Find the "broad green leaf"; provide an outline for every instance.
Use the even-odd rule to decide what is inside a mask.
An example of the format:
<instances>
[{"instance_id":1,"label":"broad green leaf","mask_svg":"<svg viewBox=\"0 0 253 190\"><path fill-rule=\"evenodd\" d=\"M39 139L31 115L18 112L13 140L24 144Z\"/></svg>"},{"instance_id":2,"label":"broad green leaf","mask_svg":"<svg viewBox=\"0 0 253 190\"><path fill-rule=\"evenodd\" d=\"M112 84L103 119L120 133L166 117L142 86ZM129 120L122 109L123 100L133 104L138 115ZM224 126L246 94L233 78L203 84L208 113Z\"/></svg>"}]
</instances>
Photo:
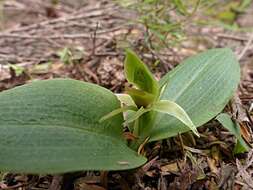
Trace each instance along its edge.
<instances>
[{"instance_id":1,"label":"broad green leaf","mask_svg":"<svg viewBox=\"0 0 253 190\"><path fill-rule=\"evenodd\" d=\"M115 95L108 90L96 85L68 79L55 79L53 80L39 81L9 90L0 93L0 148L1 152L0 157L0 171L6 171L32 173L59 173L84 170L119 170L133 168L137 167L145 163L146 159L127 147L122 137L122 113L100 124L99 119L106 114L118 108L120 104Z\"/></svg>"},{"instance_id":2,"label":"broad green leaf","mask_svg":"<svg viewBox=\"0 0 253 190\"><path fill-rule=\"evenodd\" d=\"M133 84L141 90L145 91L156 96L159 94L159 85L155 78L154 78L152 74L149 70L147 66L143 63L133 51L129 50L127 50L126 55L124 66L125 75L129 83Z\"/></svg>"},{"instance_id":3,"label":"broad green leaf","mask_svg":"<svg viewBox=\"0 0 253 190\"><path fill-rule=\"evenodd\" d=\"M177 104L174 102L167 100L161 100L157 102L152 106L152 110L156 110L155 111L168 114L176 118L189 127L189 129L193 131L198 137L199 135L195 125L192 122L190 118L186 112L185 112L183 108L182 108Z\"/></svg>"},{"instance_id":4,"label":"broad green leaf","mask_svg":"<svg viewBox=\"0 0 253 190\"><path fill-rule=\"evenodd\" d=\"M246 152L249 151L249 147L244 140L241 135L240 128L240 127L237 123L233 122L231 118L228 114L224 113L220 114L215 118L222 124L223 128L224 127L228 130L234 135L236 136L237 140L236 147L235 145L234 152L235 154L240 153Z\"/></svg>"},{"instance_id":5,"label":"broad green leaf","mask_svg":"<svg viewBox=\"0 0 253 190\"><path fill-rule=\"evenodd\" d=\"M197 128L210 120L223 110L236 89L240 79L240 68L235 56L230 49L225 48L223 49L212 49L187 59L173 70L163 77L160 83L160 87L167 83L168 83L160 97L161 100L169 100L175 102L183 108L189 116ZM157 114L154 123L153 130L150 141L162 139L174 136L180 133L189 131L189 128L181 122L176 119L165 114Z\"/></svg>"}]
</instances>

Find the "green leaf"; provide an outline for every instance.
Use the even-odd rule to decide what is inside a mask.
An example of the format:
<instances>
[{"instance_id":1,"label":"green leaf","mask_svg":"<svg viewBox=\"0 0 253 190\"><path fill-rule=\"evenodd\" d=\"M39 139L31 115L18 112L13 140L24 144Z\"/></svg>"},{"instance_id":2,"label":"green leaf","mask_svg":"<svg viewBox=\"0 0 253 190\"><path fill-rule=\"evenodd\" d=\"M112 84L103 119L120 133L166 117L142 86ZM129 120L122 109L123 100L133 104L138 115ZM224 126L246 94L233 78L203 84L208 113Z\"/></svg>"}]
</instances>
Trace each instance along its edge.
<instances>
[{"instance_id":1,"label":"green leaf","mask_svg":"<svg viewBox=\"0 0 253 190\"><path fill-rule=\"evenodd\" d=\"M167 83L168 83L163 92L160 99L165 100L169 100L175 102L183 108L188 114L195 126L198 127L202 125L210 120L223 110L236 89L240 79L240 68L235 56L230 49L225 48L223 49L212 49L187 59L173 70L164 76L160 82L160 87ZM177 134L189 131L189 128L181 122L176 119L165 114L158 113L155 119L152 133L150 141L153 141L170 137L177 135Z\"/></svg>"},{"instance_id":2,"label":"green leaf","mask_svg":"<svg viewBox=\"0 0 253 190\"><path fill-rule=\"evenodd\" d=\"M228 130L234 135L236 136L237 140L236 147L235 145L234 152L235 154L242 153L249 151L249 147L242 137L241 134L240 130L240 126L236 123L232 121L231 117L228 114L224 113L220 113L216 118L222 125L224 127Z\"/></svg>"},{"instance_id":3,"label":"green leaf","mask_svg":"<svg viewBox=\"0 0 253 190\"><path fill-rule=\"evenodd\" d=\"M180 0L173 0L172 2L174 3L177 9L181 14L186 15L188 14L186 7L185 7L183 2Z\"/></svg>"},{"instance_id":4,"label":"green leaf","mask_svg":"<svg viewBox=\"0 0 253 190\"><path fill-rule=\"evenodd\" d=\"M247 144L246 145L244 139L242 143L242 140L241 143L238 139L233 150L233 154L238 154L248 152L250 149Z\"/></svg>"},{"instance_id":5,"label":"green leaf","mask_svg":"<svg viewBox=\"0 0 253 190\"><path fill-rule=\"evenodd\" d=\"M154 78L152 74L147 67L138 57L133 51L129 50L127 50L126 55L124 66L125 75L129 83L133 84L141 90L145 91L156 96L158 96L159 92L159 85L155 78Z\"/></svg>"},{"instance_id":6,"label":"green leaf","mask_svg":"<svg viewBox=\"0 0 253 190\"><path fill-rule=\"evenodd\" d=\"M114 110L102 117L99 121L100 122L102 122L119 114L127 111L132 110L137 111L137 108L134 106L125 106Z\"/></svg>"},{"instance_id":7,"label":"green leaf","mask_svg":"<svg viewBox=\"0 0 253 190\"><path fill-rule=\"evenodd\" d=\"M72 62L71 58L72 60L72 53L69 48L65 47L65 48L57 53L60 58L61 61L65 64L71 64Z\"/></svg>"},{"instance_id":8,"label":"green leaf","mask_svg":"<svg viewBox=\"0 0 253 190\"><path fill-rule=\"evenodd\" d=\"M59 173L84 170L120 170L138 167L145 163L146 159L127 147L122 137L122 124L123 120L122 113L100 124L99 119L106 114L120 107L120 103L112 92L96 85L68 79L56 79L36 82L9 90L0 93L0 147L1 151L0 158L0 171L6 171L32 173Z\"/></svg>"},{"instance_id":9,"label":"green leaf","mask_svg":"<svg viewBox=\"0 0 253 190\"><path fill-rule=\"evenodd\" d=\"M138 89L132 88L127 88L126 91L127 95L128 93L134 101L135 103L138 107L145 106L145 107L152 103L155 99L156 97L152 94Z\"/></svg>"},{"instance_id":10,"label":"green leaf","mask_svg":"<svg viewBox=\"0 0 253 190\"><path fill-rule=\"evenodd\" d=\"M186 112L185 112L183 108L182 108L177 104L174 102L167 100L162 100L157 102L152 106L152 110L156 110L155 111L168 114L176 118L186 125L187 126L198 136L199 136L198 132L195 125L192 122L190 118Z\"/></svg>"},{"instance_id":11,"label":"green leaf","mask_svg":"<svg viewBox=\"0 0 253 190\"><path fill-rule=\"evenodd\" d=\"M131 96L127 94L115 94L122 104L124 104L128 106L133 106L137 108L137 107Z\"/></svg>"},{"instance_id":12,"label":"green leaf","mask_svg":"<svg viewBox=\"0 0 253 190\"><path fill-rule=\"evenodd\" d=\"M237 9L237 11L241 12L239 11L243 12L244 11L251 5L252 1L253 0L242 0L240 3L240 5Z\"/></svg>"},{"instance_id":13,"label":"green leaf","mask_svg":"<svg viewBox=\"0 0 253 190\"><path fill-rule=\"evenodd\" d=\"M146 109L142 107L141 108L137 110L138 111L133 114L128 117L130 118L126 118L128 119L123 123L127 124L125 123L130 123L136 120L145 113L149 111L150 111L150 109Z\"/></svg>"}]
</instances>

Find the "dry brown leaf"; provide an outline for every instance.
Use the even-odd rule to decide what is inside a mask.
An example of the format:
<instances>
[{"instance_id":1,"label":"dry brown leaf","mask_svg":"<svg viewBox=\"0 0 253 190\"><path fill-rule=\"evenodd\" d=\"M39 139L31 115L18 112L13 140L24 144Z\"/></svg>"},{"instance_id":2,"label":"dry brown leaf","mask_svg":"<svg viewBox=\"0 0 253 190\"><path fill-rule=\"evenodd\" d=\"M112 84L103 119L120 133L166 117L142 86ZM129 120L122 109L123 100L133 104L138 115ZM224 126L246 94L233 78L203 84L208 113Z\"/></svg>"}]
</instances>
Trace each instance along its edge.
<instances>
[{"instance_id":1,"label":"dry brown leaf","mask_svg":"<svg viewBox=\"0 0 253 190\"><path fill-rule=\"evenodd\" d=\"M11 76L9 68L3 67L1 64L0 67L0 81L8 79L12 78L11 77Z\"/></svg>"},{"instance_id":2,"label":"dry brown leaf","mask_svg":"<svg viewBox=\"0 0 253 190\"><path fill-rule=\"evenodd\" d=\"M249 144L252 140L252 135L250 134L249 127L248 127L246 122L240 122L239 125L240 123L240 128L241 134L244 140Z\"/></svg>"},{"instance_id":3,"label":"dry brown leaf","mask_svg":"<svg viewBox=\"0 0 253 190\"><path fill-rule=\"evenodd\" d=\"M179 172L178 164L175 162L174 163L170 163L166 165L162 166L161 167L161 171L164 172L169 172L174 173Z\"/></svg>"},{"instance_id":4,"label":"dry brown leaf","mask_svg":"<svg viewBox=\"0 0 253 190\"><path fill-rule=\"evenodd\" d=\"M106 189L97 185L89 185L85 183L82 183L81 185L80 183L78 187L75 187L75 190L106 190Z\"/></svg>"},{"instance_id":5,"label":"dry brown leaf","mask_svg":"<svg viewBox=\"0 0 253 190\"><path fill-rule=\"evenodd\" d=\"M220 151L218 146L212 146L211 151L212 158L214 159L216 163L220 163L219 162L221 159Z\"/></svg>"},{"instance_id":6,"label":"dry brown leaf","mask_svg":"<svg viewBox=\"0 0 253 190\"><path fill-rule=\"evenodd\" d=\"M146 175L150 177L155 177L157 174L156 170L151 170L144 173L146 174Z\"/></svg>"},{"instance_id":7,"label":"dry brown leaf","mask_svg":"<svg viewBox=\"0 0 253 190\"><path fill-rule=\"evenodd\" d=\"M218 175L218 168L217 168L215 163L216 161L214 159L207 157L207 162L210 169L212 173L215 173L213 174Z\"/></svg>"},{"instance_id":8,"label":"dry brown leaf","mask_svg":"<svg viewBox=\"0 0 253 190\"><path fill-rule=\"evenodd\" d=\"M123 135L126 140L128 140L132 141L137 139L138 137L133 134L134 133L128 132L124 132Z\"/></svg>"}]
</instances>

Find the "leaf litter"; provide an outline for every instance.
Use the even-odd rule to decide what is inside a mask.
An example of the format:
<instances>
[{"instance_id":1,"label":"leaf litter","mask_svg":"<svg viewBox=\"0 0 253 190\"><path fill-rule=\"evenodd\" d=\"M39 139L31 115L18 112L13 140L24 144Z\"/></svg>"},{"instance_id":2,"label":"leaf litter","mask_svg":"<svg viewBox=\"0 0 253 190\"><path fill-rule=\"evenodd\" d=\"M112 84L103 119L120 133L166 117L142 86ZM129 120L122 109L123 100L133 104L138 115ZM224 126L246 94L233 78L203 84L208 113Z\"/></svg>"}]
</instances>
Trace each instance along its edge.
<instances>
[{"instance_id":1,"label":"leaf litter","mask_svg":"<svg viewBox=\"0 0 253 190\"><path fill-rule=\"evenodd\" d=\"M35 80L59 77L68 77L100 84L111 89L116 92L121 92L125 87L125 80L123 76L123 62L122 39L134 42L133 48L146 60L150 67L156 72L156 76L161 76L166 72L164 68L170 69L175 66L184 58L210 47L231 47L239 54L245 46L245 42L248 38L248 34L227 31L218 27L209 27L189 29L191 34L202 34L204 40L215 43L192 45L197 42L192 40L191 43L183 43L183 47L166 50L167 56L158 55L162 63L154 68L154 53L145 49L141 29L137 29L139 35L131 37L131 28L125 25L125 16L129 14L126 10L122 11L114 3L108 2L104 4L100 1L87 1L83 8L77 9L80 5L78 1L72 4L64 1L59 7L51 7L48 2L44 4L40 1L30 1L33 11L29 10L25 14L23 10L28 8L26 1L6 1L5 9L8 15L13 15L12 9L16 10L17 17L7 17L5 21L7 29L0 33L0 43L1 49L0 56L1 66L0 91ZM89 189L99 190L130 189L135 190L143 189L148 190L183 189L253 189L252 179L253 175L253 151L239 155L233 155L232 151L235 144L235 138L215 121L211 121L199 129L200 138L192 138L187 134L183 134L181 139L175 137L145 146L145 152L150 161L140 169L126 172L110 172L106 175L107 187L104 183L100 172L82 172L64 175L60 188L65 189ZM253 115L253 73L252 58L253 52L251 47L241 60L243 76L236 101L231 103L233 108L228 105L225 111L235 117L239 123L244 140L252 145ZM1 180L0 185L1 189L44 190L52 188L57 179L49 175L41 176L1 173ZM75 58L76 63L64 64L57 55L58 50L66 48L78 47L83 47L81 57ZM17 76L14 70L5 66L9 63L24 67L23 73ZM21 11L24 19L19 19ZM63 32L68 35L61 36ZM89 175L91 180L86 180ZM108 14L111 10L114 14ZM126 164L123 160L120 164ZM49 37L44 39L43 35ZM100 26L96 27L99 21ZM49 36L50 31L54 31Z\"/></svg>"}]
</instances>

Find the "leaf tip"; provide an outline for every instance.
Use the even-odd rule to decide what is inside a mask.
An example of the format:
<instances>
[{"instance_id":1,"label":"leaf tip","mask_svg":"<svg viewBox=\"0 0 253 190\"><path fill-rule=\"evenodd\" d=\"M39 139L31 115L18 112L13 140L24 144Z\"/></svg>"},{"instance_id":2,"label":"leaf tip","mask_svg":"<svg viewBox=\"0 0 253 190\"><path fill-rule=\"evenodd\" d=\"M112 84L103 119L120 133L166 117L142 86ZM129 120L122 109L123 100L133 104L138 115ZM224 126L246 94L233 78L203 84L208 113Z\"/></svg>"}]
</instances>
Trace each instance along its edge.
<instances>
[{"instance_id":1,"label":"leaf tip","mask_svg":"<svg viewBox=\"0 0 253 190\"><path fill-rule=\"evenodd\" d=\"M195 135L199 138L200 136L199 132L197 130L195 125L191 126L196 129L194 130L192 130Z\"/></svg>"}]
</instances>

